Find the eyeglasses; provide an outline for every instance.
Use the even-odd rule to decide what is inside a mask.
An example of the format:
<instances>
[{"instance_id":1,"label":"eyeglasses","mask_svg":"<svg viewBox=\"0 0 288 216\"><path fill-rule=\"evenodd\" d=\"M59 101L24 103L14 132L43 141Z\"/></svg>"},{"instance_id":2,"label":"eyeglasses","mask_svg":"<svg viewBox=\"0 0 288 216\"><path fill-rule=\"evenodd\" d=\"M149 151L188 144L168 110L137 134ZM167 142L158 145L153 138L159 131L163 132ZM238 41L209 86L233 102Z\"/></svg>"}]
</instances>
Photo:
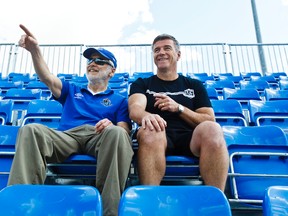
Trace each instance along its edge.
<instances>
[{"instance_id":1,"label":"eyeglasses","mask_svg":"<svg viewBox=\"0 0 288 216\"><path fill-rule=\"evenodd\" d=\"M97 65L104 66L102 65L107 64L113 67L114 67L112 63L111 64L110 60L106 60L98 58L94 58L92 59L88 59L87 62L88 66L89 65L93 62L97 64Z\"/></svg>"}]
</instances>

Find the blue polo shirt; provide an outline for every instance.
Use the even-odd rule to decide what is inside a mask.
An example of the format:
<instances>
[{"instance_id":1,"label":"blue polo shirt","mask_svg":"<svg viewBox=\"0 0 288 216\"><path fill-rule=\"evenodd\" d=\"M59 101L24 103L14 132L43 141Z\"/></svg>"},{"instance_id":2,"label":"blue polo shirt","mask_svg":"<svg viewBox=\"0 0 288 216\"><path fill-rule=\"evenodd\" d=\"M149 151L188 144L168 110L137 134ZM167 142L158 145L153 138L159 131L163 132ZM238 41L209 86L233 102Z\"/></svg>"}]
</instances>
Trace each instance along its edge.
<instances>
[{"instance_id":1,"label":"blue polo shirt","mask_svg":"<svg viewBox=\"0 0 288 216\"><path fill-rule=\"evenodd\" d=\"M58 129L62 131L85 124L89 124L94 126L97 122L105 118L109 119L115 126L119 122L127 122L130 126L131 122L129 118L128 109L128 99L119 94L113 92L115 91L108 88L106 91L94 95L85 87L81 87L75 84L66 81L62 81L62 88L61 95L58 99L54 98L62 104L63 110L61 120Z\"/></svg>"}]
</instances>

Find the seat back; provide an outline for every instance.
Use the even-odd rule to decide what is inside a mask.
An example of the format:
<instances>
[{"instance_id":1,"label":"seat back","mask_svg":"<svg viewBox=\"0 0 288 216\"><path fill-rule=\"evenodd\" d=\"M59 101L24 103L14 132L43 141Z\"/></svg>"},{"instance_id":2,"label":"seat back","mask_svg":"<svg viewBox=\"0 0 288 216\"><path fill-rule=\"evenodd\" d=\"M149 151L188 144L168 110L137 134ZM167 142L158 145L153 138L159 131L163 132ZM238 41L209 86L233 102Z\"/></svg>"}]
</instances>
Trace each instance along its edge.
<instances>
[{"instance_id":1,"label":"seat back","mask_svg":"<svg viewBox=\"0 0 288 216\"><path fill-rule=\"evenodd\" d=\"M224 126L223 130L228 149L230 159L229 178L232 198L231 201L257 203L262 203L264 196L265 189L270 186L277 185L288 185L288 145L286 136L282 129L276 126L254 126L246 127Z\"/></svg>"},{"instance_id":2,"label":"seat back","mask_svg":"<svg viewBox=\"0 0 288 216\"><path fill-rule=\"evenodd\" d=\"M15 145L18 132L19 128L19 126L0 125L0 176L0 189L4 188L7 184L8 179L11 167L11 166L15 152Z\"/></svg>"},{"instance_id":3,"label":"seat back","mask_svg":"<svg viewBox=\"0 0 288 216\"><path fill-rule=\"evenodd\" d=\"M218 100L219 98L218 99L218 94L215 88L214 88L208 87L210 88L206 88L207 93L210 100Z\"/></svg>"},{"instance_id":4,"label":"seat back","mask_svg":"<svg viewBox=\"0 0 288 216\"><path fill-rule=\"evenodd\" d=\"M243 126L247 126L247 122L243 113L242 107L240 103L236 100L212 100L211 102L215 115L216 121L222 126L226 125Z\"/></svg>"},{"instance_id":5,"label":"seat back","mask_svg":"<svg viewBox=\"0 0 288 216\"><path fill-rule=\"evenodd\" d=\"M0 80L0 85L1 95L4 96L5 96L6 92L10 89L17 88L22 88L24 87L24 83L21 81L14 82L6 80Z\"/></svg>"},{"instance_id":6,"label":"seat back","mask_svg":"<svg viewBox=\"0 0 288 216\"><path fill-rule=\"evenodd\" d=\"M122 81L124 82L110 82L108 83L108 87L110 87L112 89L123 89L124 88L128 89L128 82L126 81Z\"/></svg>"},{"instance_id":7,"label":"seat back","mask_svg":"<svg viewBox=\"0 0 288 216\"><path fill-rule=\"evenodd\" d=\"M256 76L260 77L263 75L259 72L255 71L256 72L240 72L240 74L243 78L243 80L247 80L247 81L251 80L251 76L257 77Z\"/></svg>"},{"instance_id":8,"label":"seat back","mask_svg":"<svg viewBox=\"0 0 288 216\"><path fill-rule=\"evenodd\" d=\"M286 90L278 90L266 89L265 92L265 97L267 101L276 100L287 100L288 102L288 89Z\"/></svg>"},{"instance_id":9,"label":"seat back","mask_svg":"<svg viewBox=\"0 0 288 216\"><path fill-rule=\"evenodd\" d=\"M95 157L89 155L83 154L74 154L70 156L63 162L61 163L48 163L47 166L48 169L47 178L51 180L52 181L56 179L56 177L59 178L67 178L73 180L81 180L82 182L86 181L86 183L91 180L92 184L95 182L96 174L97 161Z\"/></svg>"},{"instance_id":10,"label":"seat back","mask_svg":"<svg viewBox=\"0 0 288 216\"><path fill-rule=\"evenodd\" d=\"M0 191L0 214L7 216L18 215L37 216L41 215L45 216L52 215L89 215L102 216L102 202L100 194L96 188L88 186L47 185L13 185L7 187Z\"/></svg>"},{"instance_id":11,"label":"seat back","mask_svg":"<svg viewBox=\"0 0 288 216\"><path fill-rule=\"evenodd\" d=\"M51 96L51 92L49 88L44 83L40 81L38 81L34 80L36 81L31 81L26 85L25 89L39 89L43 90L41 92L41 98L44 99L49 99Z\"/></svg>"},{"instance_id":12,"label":"seat back","mask_svg":"<svg viewBox=\"0 0 288 216\"><path fill-rule=\"evenodd\" d=\"M219 77L219 80L230 80L234 83L235 87L239 88L237 87L239 87L239 82L244 79L242 78L244 77L235 75L227 76L223 76L223 75L222 73Z\"/></svg>"},{"instance_id":13,"label":"seat back","mask_svg":"<svg viewBox=\"0 0 288 216\"><path fill-rule=\"evenodd\" d=\"M113 89L114 92L119 94L125 97L126 98L128 98L128 89L126 88L116 88L118 89Z\"/></svg>"},{"instance_id":14,"label":"seat back","mask_svg":"<svg viewBox=\"0 0 288 216\"><path fill-rule=\"evenodd\" d=\"M118 214L119 216L146 215L179 215L183 216L194 215L204 215L209 216L216 215L227 216L231 215L229 203L222 191L215 187L209 186L133 186L126 189L122 195L119 206Z\"/></svg>"},{"instance_id":15,"label":"seat back","mask_svg":"<svg viewBox=\"0 0 288 216\"><path fill-rule=\"evenodd\" d=\"M284 100L264 101L256 101L253 100L249 101L249 111L251 124L259 126L264 125L275 125L280 127L285 130L288 130L288 100Z\"/></svg>"},{"instance_id":16,"label":"seat back","mask_svg":"<svg viewBox=\"0 0 288 216\"><path fill-rule=\"evenodd\" d=\"M37 99L41 99L41 89L9 89L4 96L3 99L10 99L13 101L13 105L12 124L15 125L20 125L23 118L26 112L27 108L28 105L31 100Z\"/></svg>"},{"instance_id":17,"label":"seat back","mask_svg":"<svg viewBox=\"0 0 288 216\"><path fill-rule=\"evenodd\" d=\"M262 77L256 76L251 76L251 80L253 81L262 80L267 81L268 85L269 83L269 88L273 89L277 89L279 88L279 84L275 77L272 75L267 75L263 76L260 76Z\"/></svg>"},{"instance_id":18,"label":"seat back","mask_svg":"<svg viewBox=\"0 0 288 216\"><path fill-rule=\"evenodd\" d=\"M279 85L281 90L288 90L288 80L279 80Z\"/></svg>"},{"instance_id":19,"label":"seat back","mask_svg":"<svg viewBox=\"0 0 288 216\"><path fill-rule=\"evenodd\" d=\"M31 123L37 123L45 125L51 128L57 129L59 125L61 119L62 111L62 106L58 101L52 100L46 100L37 99L30 101L27 107L27 112L23 119L21 126Z\"/></svg>"},{"instance_id":20,"label":"seat back","mask_svg":"<svg viewBox=\"0 0 288 216\"><path fill-rule=\"evenodd\" d=\"M283 216L288 214L288 186L270 186L272 187L267 188L265 192L265 196L263 202L263 216L268 216L283 215Z\"/></svg>"},{"instance_id":21,"label":"seat back","mask_svg":"<svg viewBox=\"0 0 288 216\"><path fill-rule=\"evenodd\" d=\"M238 89L224 88L223 91L223 99L228 100L238 100L242 105L242 101L244 102L250 100L261 100L260 96L257 90L255 89Z\"/></svg>"},{"instance_id":22,"label":"seat back","mask_svg":"<svg viewBox=\"0 0 288 216\"><path fill-rule=\"evenodd\" d=\"M269 88L269 85L267 81L266 80L262 80L260 79L258 80L254 80L246 81L244 80L239 82L240 89L256 89L259 93L262 98L264 95L264 90Z\"/></svg>"},{"instance_id":23,"label":"seat back","mask_svg":"<svg viewBox=\"0 0 288 216\"><path fill-rule=\"evenodd\" d=\"M220 99L223 98L223 88L230 88L234 89L235 87L235 85L233 81L229 80L218 80L220 81L212 80L208 80L204 82L206 83L205 84L206 88L215 88L218 94Z\"/></svg>"},{"instance_id":24,"label":"seat back","mask_svg":"<svg viewBox=\"0 0 288 216\"><path fill-rule=\"evenodd\" d=\"M0 100L0 125L3 125L10 124L12 120L13 101L11 100L6 99L8 100L3 99L5 100Z\"/></svg>"}]
</instances>

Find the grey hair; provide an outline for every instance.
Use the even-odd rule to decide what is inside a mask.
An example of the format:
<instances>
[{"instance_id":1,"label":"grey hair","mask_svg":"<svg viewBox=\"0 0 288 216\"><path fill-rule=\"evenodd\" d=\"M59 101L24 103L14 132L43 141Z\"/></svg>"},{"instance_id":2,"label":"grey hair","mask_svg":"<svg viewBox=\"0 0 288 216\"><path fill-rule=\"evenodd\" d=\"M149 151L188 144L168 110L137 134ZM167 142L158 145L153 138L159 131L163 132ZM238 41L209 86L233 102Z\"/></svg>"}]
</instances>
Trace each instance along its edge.
<instances>
[{"instance_id":1,"label":"grey hair","mask_svg":"<svg viewBox=\"0 0 288 216\"><path fill-rule=\"evenodd\" d=\"M174 43L174 44L176 51L180 51L180 45L176 38L174 36L167 34L161 34L157 36L153 41L152 46L152 51L153 49L153 48L156 42L163 40L169 39L173 41Z\"/></svg>"}]
</instances>

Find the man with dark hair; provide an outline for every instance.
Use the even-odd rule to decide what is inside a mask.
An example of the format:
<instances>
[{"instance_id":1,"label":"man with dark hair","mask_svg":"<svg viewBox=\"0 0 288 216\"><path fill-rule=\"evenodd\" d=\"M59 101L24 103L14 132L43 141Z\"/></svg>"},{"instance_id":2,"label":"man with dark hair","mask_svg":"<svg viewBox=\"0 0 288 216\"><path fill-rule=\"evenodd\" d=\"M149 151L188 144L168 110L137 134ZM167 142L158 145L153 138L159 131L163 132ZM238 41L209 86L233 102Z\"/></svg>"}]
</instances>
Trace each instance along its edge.
<instances>
[{"instance_id":1,"label":"man with dark hair","mask_svg":"<svg viewBox=\"0 0 288 216\"><path fill-rule=\"evenodd\" d=\"M53 98L61 103L63 107L63 112L58 130L52 129L40 124L27 124L19 129L16 146L16 150L8 182L8 185L17 184L43 184L46 177L46 169L47 163L61 163L71 155L77 153L83 153L97 157L96 182L96 186L100 192L102 197L104 208L104 215L118 215L118 206L122 192L124 191L133 153L130 136L131 122L128 115L128 103L127 99L120 95L113 92L108 86L109 79L114 75L117 65L117 60L111 52L102 48L97 49L93 48L86 49L83 54L87 61L87 69L86 74L88 81L88 85L84 87L80 86L61 80L50 72L48 67L43 58L37 40L25 26L20 25L26 34L21 37L19 44L31 53L35 70L41 81L47 85L53 94Z\"/></svg>"},{"instance_id":2,"label":"man with dark hair","mask_svg":"<svg viewBox=\"0 0 288 216\"><path fill-rule=\"evenodd\" d=\"M139 147L137 154L140 184L149 185L159 185L165 173L166 165L165 155L183 155L199 157L200 168L200 172L205 184L215 186L224 191L228 172L228 153L222 129L215 121L214 111L213 110L205 88L200 81L177 74L177 63L181 56L180 46L177 40L172 36L167 34L163 34L156 37L153 42L152 47L154 62L157 67L157 74L147 78L139 78L130 86L129 107L130 118L140 126L136 136L138 141Z\"/></svg>"}]
</instances>

